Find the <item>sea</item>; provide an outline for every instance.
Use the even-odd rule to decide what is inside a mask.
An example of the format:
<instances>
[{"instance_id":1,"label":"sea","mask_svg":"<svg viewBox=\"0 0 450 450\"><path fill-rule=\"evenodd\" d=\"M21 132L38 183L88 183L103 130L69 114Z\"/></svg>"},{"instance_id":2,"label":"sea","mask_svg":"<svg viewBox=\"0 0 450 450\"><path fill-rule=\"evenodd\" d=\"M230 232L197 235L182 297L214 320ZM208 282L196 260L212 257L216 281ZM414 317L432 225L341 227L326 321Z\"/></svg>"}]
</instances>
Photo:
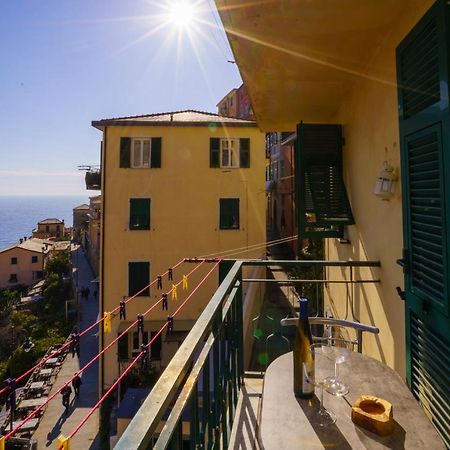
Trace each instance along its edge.
<instances>
[{"instance_id":1,"label":"sea","mask_svg":"<svg viewBox=\"0 0 450 450\"><path fill-rule=\"evenodd\" d=\"M89 204L89 200L88 196L0 196L0 250L16 243L25 236L30 237L33 229L37 228L37 223L42 220L49 218L55 218L63 220L67 226L72 226L73 220L73 208L74 208L84 203Z\"/></svg>"}]
</instances>

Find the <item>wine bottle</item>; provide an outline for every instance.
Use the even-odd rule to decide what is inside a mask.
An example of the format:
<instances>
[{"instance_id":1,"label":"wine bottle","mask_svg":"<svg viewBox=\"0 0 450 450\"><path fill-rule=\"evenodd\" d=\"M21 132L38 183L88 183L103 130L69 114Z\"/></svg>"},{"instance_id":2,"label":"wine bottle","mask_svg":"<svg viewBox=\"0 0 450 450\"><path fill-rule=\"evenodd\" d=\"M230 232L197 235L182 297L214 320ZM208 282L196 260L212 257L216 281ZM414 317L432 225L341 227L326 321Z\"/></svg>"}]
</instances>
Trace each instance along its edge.
<instances>
[{"instance_id":1,"label":"wine bottle","mask_svg":"<svg viewBox=\"0 0 450 450\"><path fill-rule=\"evenodd\" d=\"M312 339L308 316L308 300L303 297L299 298L300 311L293 353L294 373L294 393L296 397L305 399L312 398L314 394L314 356L310 348L312 343Z\"/></svg>"}]
</instances>

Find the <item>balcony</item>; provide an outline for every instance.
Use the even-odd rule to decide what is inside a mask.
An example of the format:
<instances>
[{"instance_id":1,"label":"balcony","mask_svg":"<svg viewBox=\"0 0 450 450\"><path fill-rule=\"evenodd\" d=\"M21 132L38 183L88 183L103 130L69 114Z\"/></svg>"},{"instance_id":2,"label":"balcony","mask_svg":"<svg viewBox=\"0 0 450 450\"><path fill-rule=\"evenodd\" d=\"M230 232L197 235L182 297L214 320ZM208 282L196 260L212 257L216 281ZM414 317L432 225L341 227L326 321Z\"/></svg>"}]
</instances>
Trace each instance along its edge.
<instances>
[{"instance_id":1,"label":"balcony","mask_svg":"<svg viewBox=\"0 0 450 450\"><path fill-rule=\"evenodd\" d=\"M100 166L94 165L82 165L78 166L78 170L86 172L85 177L86 190L101 190L101 170Z\"/></svg>"},{"instance_id":2,"label":"balcony","mask_svg":"<svg viewBox=\"0 0 450 450\"><path fill-rule=\"evenodd\" d=\"M243 260L234 262L227 275L164 372L116 445L116 449L176 448L180 449L189 442L189 448L254 448L249 443L256 443L257 419L264 375L269 364L279 356L290 351L292 347L292 333L283 335L279 319L296 310L296 296L291 287L320 286L329 283L346 283L356 289L366 283L380 283L377 274L379 261L283 261ZM284 310L272 308L269 315L263 307L252 313L249 304L254 286L260 286L263 290L277 285L285 301ZM346 274L345 279L293 279L286 277L284 270L312 267L321 271L332 268ZM243 278L242 271L254 267L273 274L273 278ZM273 329L264 342L261 336L261 321L270 321ZM362 346L362 331L357 328L354 336L355 350L361 351ZM273 353L268 351L268 340L281 342ZM321 295L316 296L316 309L322 312ZM189 422L183 421L183 417L191 417Z\"/></svg>"}]
</instances>

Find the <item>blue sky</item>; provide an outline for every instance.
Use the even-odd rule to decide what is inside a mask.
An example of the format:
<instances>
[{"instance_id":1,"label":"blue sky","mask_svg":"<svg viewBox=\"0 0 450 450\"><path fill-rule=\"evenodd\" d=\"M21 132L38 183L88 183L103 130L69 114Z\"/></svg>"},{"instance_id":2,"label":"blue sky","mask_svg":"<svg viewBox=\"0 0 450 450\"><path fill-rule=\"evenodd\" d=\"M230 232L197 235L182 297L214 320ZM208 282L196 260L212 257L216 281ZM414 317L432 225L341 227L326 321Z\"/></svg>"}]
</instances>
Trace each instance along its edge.
<instances>
[{"instance_id":1,"label":"blue sky","mask_svg":"<svg viewBox=\"0 0 450 450\"><path fill-rule=\"evenodd\" d=\"M16 0L2 3L0 19L0 183L0 195L88 195L84 187L83 175L76 167L83 164L98 164L101 133L90 125L93 119L187 109L195 109L215 112L217 102L231 89L240 85L241 81L236 65L226 61L233 58L215 8L213 0L191 0L197 3L196 23L181 30L167 18L167 6L172 0Z\"/></svg>"}]
</instances>

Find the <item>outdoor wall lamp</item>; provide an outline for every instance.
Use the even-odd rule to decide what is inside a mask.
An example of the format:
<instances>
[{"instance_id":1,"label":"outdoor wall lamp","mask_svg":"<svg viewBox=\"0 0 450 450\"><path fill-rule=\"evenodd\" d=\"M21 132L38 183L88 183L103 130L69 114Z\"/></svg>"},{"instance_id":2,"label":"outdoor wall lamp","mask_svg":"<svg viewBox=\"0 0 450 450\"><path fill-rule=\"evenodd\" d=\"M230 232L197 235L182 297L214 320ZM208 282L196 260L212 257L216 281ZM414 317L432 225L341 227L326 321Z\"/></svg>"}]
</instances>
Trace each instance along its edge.
<instances>
[{"instance_id":1,"label":"outdoor wall lamp","mask_svg":"<svg viewBox=\"0 0 450 450\"><path fill-rule=\"evenodd\" d=\"M395 192L397 176L396 171L387 161L384 161L382 169L375 183L374 188L374 195L375 195L383 200L389 201L393 197Z\"/></svg>"}]
</instances>

